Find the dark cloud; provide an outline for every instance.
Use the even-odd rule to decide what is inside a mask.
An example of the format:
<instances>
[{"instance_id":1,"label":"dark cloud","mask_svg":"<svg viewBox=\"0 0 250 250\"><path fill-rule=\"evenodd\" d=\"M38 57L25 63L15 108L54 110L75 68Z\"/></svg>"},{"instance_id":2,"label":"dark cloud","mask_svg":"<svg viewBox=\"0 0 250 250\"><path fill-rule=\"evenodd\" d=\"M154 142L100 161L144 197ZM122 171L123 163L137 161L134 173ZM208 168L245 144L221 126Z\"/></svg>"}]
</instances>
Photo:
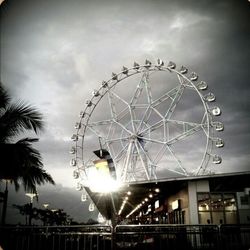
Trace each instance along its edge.
<instances>
[{"instance_id":1,"label":"dark cloud","mask_svg":"<svg viewBox=\"0 0 250 250\"><path fill-rule=\"evenodd\" d=\"M111 76L111 72L119 72L123 65L130 67L135 60L142 64L147 58L155 62L157 58L175 61L179 67L183 64L192 71L196 71L201 79L208 83L209 91L214 92L218 106L222 108L222 116L217 118L225 124L225 131L218 135L225 140L225 148L218 152L223 158L223 164L216 170L221 172L225 171L246 170L250 168L249 155L249 147L250 135L249 131L250 91L249 79L250 35L250 16L249 1L243 0L196 1L192 0L166 1L162 0L126 1L48 1L9 1L4 2L1 7L1 81L11 93L15 99L25 99L38 107L44 114L47 125L46 132L42 135L38 147L42 152L46 169L55 175L56 181L64 186L73 186L73 181L69 174L71 170L68 166L69 159L68 150L70 146L69 138L74 131L74 123L79 119L78 114L84 109L86 100L90 98L92 90L98 88L103 80L108 80ZM188 99L187 105L182 110L188 112L194 103L194 99ZM157 92L163 91L164 83L159 83ZM97 111L97 118L103 111L100 107Z\"/></svg>"}]
</instances>

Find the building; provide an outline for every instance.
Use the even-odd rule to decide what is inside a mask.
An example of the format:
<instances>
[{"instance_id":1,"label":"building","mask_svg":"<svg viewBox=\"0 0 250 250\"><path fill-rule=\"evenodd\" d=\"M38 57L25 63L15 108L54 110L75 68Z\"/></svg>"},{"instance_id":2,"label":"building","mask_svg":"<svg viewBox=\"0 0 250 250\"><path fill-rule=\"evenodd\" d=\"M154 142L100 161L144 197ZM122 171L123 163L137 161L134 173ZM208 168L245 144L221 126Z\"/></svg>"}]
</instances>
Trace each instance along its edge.
<instances>
[{"instance_id":1,"label":"building","mask_svg":"<svg viewBox=\"0 0 250 250\"><path fill-rule=\"evenodd\" d=\"M188 224L192 225L197 224L250 224L250 172L242 172L240 173L231 173L170 179L165 179L154 181L131 183L119 189L119 191L106 194L94 193L88 188L87 191L100 212L108 219L112 220L114 224Z\"/></svg>"}]
</instances>

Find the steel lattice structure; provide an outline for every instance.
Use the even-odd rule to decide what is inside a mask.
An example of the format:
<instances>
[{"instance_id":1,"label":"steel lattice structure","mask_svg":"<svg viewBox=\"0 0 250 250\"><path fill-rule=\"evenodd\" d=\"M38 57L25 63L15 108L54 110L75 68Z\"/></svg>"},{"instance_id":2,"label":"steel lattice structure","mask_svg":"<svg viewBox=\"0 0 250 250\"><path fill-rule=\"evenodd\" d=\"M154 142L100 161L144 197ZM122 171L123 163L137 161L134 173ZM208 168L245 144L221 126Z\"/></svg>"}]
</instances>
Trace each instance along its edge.
<instances>
[{"instance_id":1,"label":"steel lattice structure","mask_svg":"<svg viewBox=\"0 0 250 250\"><path fill-rule=\"evenodd\" d=\"M212 153L213 146L223 147L224 143L220 138L214 136L215 132L224 130L222 122L212 120L221 113L220 109L216 106L209 107L209 103L214 102L215 98L214 94L207 91L207 84L203 81L198 81L198 76L195 72L188 73L188 69L182 66L177 71L175 63L169 62L166 67L161 59L154 66L150 61L146 60L145 65L134 64L132 68L123 67L121 72L117 74L113 73L111 78L107 81L103 81L100 88L94 91L91 99L87 101L84 110L80 112L80 121L75 124L76 133L71 137L75 143L70 152L75 156L71 161L71 166L76 167L73 178L80 179L77 189L81 189L81 182L88 179L94 166L93 161L99 158L92 151L100 149L109 153L113 163L117 179L126 182L157 179L166 173L172 175L180 175L187 176L204 174L210 158L212 158L212 162L218 164L222 161L221 157ZM198 100L199 105L193 104L193 99ZM201 141L203 146L198 146ZM170 79L165 77L171 75ZM193 162L191 155L195 158Z\"/></svg>"}]
</instances>

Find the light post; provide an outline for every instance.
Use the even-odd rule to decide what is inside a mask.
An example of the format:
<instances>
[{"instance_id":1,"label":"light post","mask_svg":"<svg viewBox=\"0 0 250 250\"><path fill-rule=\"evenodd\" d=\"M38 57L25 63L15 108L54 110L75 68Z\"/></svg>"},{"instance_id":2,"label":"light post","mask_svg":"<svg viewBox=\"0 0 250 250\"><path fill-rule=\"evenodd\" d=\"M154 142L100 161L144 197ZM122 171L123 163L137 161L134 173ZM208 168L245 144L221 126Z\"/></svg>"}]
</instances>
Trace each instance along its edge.
<instances>
[{"instance_id":1,"label":"light post","mask_svg":"<svg viewBox=\"0 0 250 250\"><path fill-rule=\"evenodd\" d=\"M30 197L30 201L28 210L29 216L29 225L31 225L33 210L32 212L33 206L33 201L34 197L36 197L39 195L36 193L26 193L25 195L29 197Z\"/></svg>"},{"instance_id":2,"label":"light post","mask_svg":"<svg viewBox=\"0 0 250 250\"><path fill-rule=\"evenodd\" d=\"M47 226L49 221L49 216L48 212L49 214L49 209L48 208L50 204L48 203L44 203L43 205L44 209L44 213L43 220L44 226Z\"/></svg>"}]
</instances>

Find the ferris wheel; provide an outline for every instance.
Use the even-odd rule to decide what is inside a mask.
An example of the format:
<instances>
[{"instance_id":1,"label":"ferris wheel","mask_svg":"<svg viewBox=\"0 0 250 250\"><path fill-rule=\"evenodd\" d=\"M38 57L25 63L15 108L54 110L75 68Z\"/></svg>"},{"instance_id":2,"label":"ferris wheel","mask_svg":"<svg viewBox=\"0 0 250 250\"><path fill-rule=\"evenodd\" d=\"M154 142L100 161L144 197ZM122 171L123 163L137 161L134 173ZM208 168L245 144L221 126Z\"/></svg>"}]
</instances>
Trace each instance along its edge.
<instances>
[{"instance_id":1,"label":"ferris wheel","mask_svg":"<svg viewBox=\"0 0 250 250\"><path fill-rule=\"evenodd\" d=\"M132 68L123 67L120 73L113 73L109 80L103 81L99 89L93 91L92 96L86 103L85 107L80 113L80 118L75 126L76 132L72 137L74 145L69 152L74 155L70 165L75 168L73 174L74 178L79 180L77 189L81 189L87 181L94 177L97 182L96 175L98 169L97 164L101 164L103 160L108 163L110 176L114 179L126 182L152 180L169 177L199 175L207 173L207 168L209 161L219 165L222 161L221 157L213 152L213 148L219 148L224 146L223 140L217 136L217 132L223 131L224 127L222 123L213 118L221 114L220 108L209 103L215 103L215 95L208 91L206 82L198 80L198 75L194 72L189 73L187 68L183 66L177 69L176 64L170 61L166 66L160 58L155 65L148 60L142 66L135 62Z\"/></svg>"}]
</instances>

